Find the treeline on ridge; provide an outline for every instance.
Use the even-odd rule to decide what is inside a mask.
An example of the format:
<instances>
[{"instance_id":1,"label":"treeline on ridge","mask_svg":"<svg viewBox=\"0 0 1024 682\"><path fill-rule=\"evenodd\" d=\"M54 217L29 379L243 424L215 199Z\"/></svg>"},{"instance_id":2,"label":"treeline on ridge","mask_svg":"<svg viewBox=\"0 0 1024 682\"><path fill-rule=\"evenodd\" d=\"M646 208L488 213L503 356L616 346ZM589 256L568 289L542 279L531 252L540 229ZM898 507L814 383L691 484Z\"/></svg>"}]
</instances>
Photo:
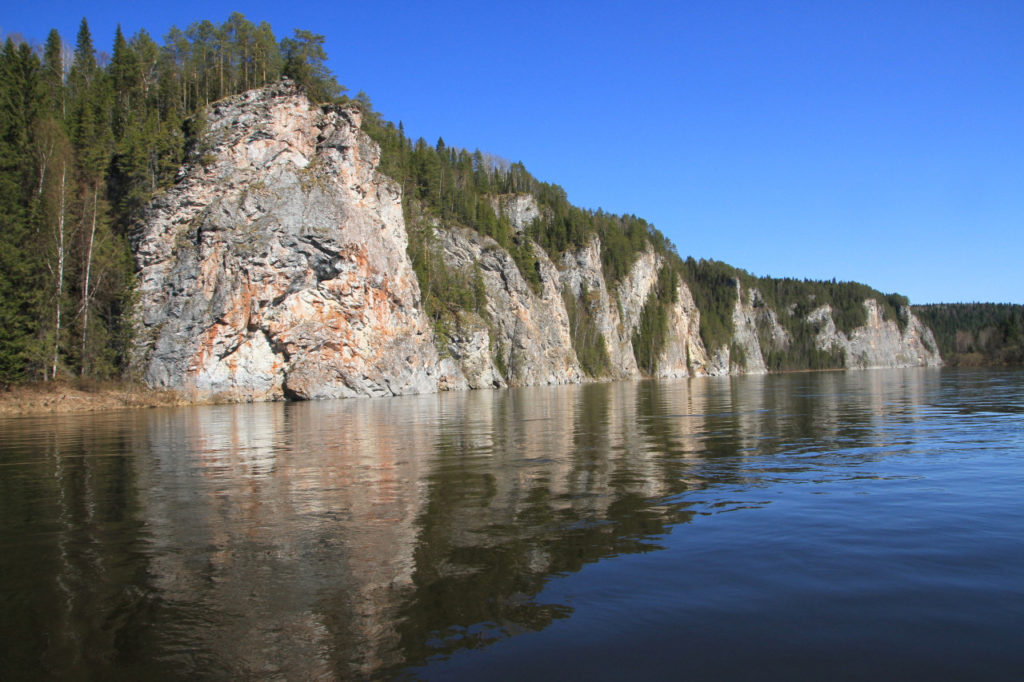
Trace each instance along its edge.
<instances>
[{"instance_id":1,"label":"treeline on ridge","mask_svg":"<svg viewBox=\"0 0 1024 682\"><path fill-rule=\"evenodd\" d=\"M884 319L896 321L902 331L908 321L902 311L910 302L900 294L886 294L860 283L756 276L746 271L715 260L696 260L691 257L682 263L683 279L687 282L701 315L701 338L709 351L730 344L734 331L732 315L736 302L737 282L746 293L756 288L759 295L754 302L755 308L767 308L775 312L777 320L790 336L788 348L777 348L765 325L759 325L759 343L764 352L767 369L775 371L840 368L846 365L841 353L817 349L816 338L819 330L806 319L809 313L828 304L837 330L849 335L854 329L867 323L866 299L875 299L881 309Z\"/></svg>"},{"instance_id":2,"label":"treeline on ridge","mask_svg":"<svg viewBox=\"0 0 1024 682\"><path fill-rule=\"evenodd\" d=\"M563 253L584 248L595 236L600 240L602 268L610 290L626 276L640 254L651 248L664 262L659 279L646 301L632 342L639 368L651 374L668 334L668 308L678 300L675 283L680 276L690 288L701 313L700 334L709 352L731 344L737 281L746 289L758 288L763 303L776 311L792 342L786 349L774 349L762 338L769 370L843 368L842 354L816 349L816 330L804 319L812 310L829 304L837 329L847 333L867 322L864 300L876 298L886 319L895 320L903 328L906 322L899 309L909 303L903 295L882 293L861 283L757 277L745 271L714 260L681 259L674 245L653 225L634 215L617 215L573 206L561 186L536 180L521 162L513 163L486 153L447 146L442 137L433 145L406 137L403 125L384 120L362 92L357 99L364 108L364 128L382 148L381 171L402 185L412 261L420 280L426 309L442 338L454 324L461 301L474 301L474 311L487 316L474 291L479 273L450 273L432 242L433 224L461 225L493 238L512 255L527 282L538 292L540 285L534 243L556 263ZM566 302L574 347L586 373L601 377L607 369L607 354L603 338L592 329L591 309L595 303L586 291ZM495 211L493 198L522 193L533 194L542 215L518 235L505 215Z\"/></svg>"},{"instance_id":3,"label":"treeline on ridge","mask_svg":"<svg viewBox=\"0 0 1024 682\"><path fill-rule=\"evenodd\" d=\"M475 299L470 293L478 274L449 272L433 241L433 224L461 225L493 239L511 255L527 283L538 294L542 285L535 244L556 263L563 253L584 248L595 235L601 241L602 269L610 286L625 277L639 254L652 244L668 254L672 246L660 233L640 217L582 209L571 204L563 188L535 179L521 162L513 163L491 154L448 146L441 137L433 146L421 138L414 141L405 135L404 127L382 119L363 92L356 96L364 111L363 128L382 148L380 171L401 184L411 260L420 280L425 308L441 338L438 345L443 352L445 336L456 320L460 306L455 302ZM592 329L580 330L577 325L590 326L593 302L586 291L567 303L576 351L587 373L600 377L608 367L603 338ZM532 194L542 214L520 234L516 232L505 213L494 208L497 200L520 194ZM486 311L479 305L473 309L486 318Z\"/></svg>"}]
</instances>

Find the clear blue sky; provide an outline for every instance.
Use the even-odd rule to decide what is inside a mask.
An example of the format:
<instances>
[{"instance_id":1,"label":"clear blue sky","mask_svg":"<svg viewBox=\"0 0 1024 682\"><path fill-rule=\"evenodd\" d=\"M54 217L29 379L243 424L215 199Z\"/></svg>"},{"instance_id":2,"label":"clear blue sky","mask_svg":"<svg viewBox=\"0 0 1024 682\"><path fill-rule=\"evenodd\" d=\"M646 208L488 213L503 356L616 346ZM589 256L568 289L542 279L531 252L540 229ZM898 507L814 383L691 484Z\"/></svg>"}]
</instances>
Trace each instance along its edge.
<instances>
[{"instance_id":1,"label":"clear blue sky","mask_svg":"<svg viewBox=\"0 0 1024 682\"><path fill-rule=\"evenodd\" d=\"M236 8L254 22L269 21L279 39L298 27L325 34L331 69L353 93L364 89L387 119L404 122L407 133L522 161L537 178L563 185L576 205L644 217L665 233L684 255L717 259L762 275L854 280L908 295L914 303L950 301L1024 301L1024 1L1004 2L734 2L365 2L225 4L217 1L8 3L0 13L0 30L42 41L52 26L73 43L81 16L87 16L98 49L110 50L117 22L129 36L143 26L159 39L173 23L183 28L196 19L222 22Z\"/></svg>"}]
</instances>

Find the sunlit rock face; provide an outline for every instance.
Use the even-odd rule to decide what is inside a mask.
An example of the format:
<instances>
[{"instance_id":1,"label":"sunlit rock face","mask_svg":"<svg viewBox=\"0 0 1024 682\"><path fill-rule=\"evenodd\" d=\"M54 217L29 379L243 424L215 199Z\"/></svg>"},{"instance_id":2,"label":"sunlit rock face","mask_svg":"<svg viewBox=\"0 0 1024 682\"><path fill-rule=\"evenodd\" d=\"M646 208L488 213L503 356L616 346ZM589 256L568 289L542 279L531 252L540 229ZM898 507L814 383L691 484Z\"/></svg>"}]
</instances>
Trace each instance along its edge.
<instances>
[{"instance_id":1,"label":"sunlit rock face","mask_svg":"<svg viewBox=\"0 0 1024 682\"><path fill-rule=\"evenodd\" d=\"M633 341L666 260L651 248L640 253L620 281L609 281L602 267L602 243L597 237L554 261L534 243L540 287L531 288L511 255L495 241L463 226L433 224L434 255L450 269L479 276L487 303L479 312L458 311L441 344L423 308L419 286L407 252L408 240L399 185L377 171L380 149L362 131L357 107L317 107L285 81L213 103L206 111L204 131L175 185L152 201L137 224L132 240L138 271L134 369L149 385L174 389L194 399L242 401L378 396L453 390L559 384L640 377ZM737 288L730 344L706 348L700 334L701 314L686 283L678 279L663 344L652 373L661 378L767 372L766 353L786 351L791 341L778 316L755 289ZM827 305L810 314L819 349L841 351L848 368L919 366L941 364L931 332L905 309L900 322L884 319L877 302L867 300L868 323L847 334L837 331ZM587 377L577 356L566 300L585 308L608 358L602 376ZM531 194L494 195L492 205L524 240L529 226L546 215Z\"/></svg>"},{"instance_id":2,"label":"sunlit rock face","mask_svg":"<svg viewBox=\"0 0 1024 682\"><path fill-rule=\"evenodd\" d=\"M431 327L422 311L418 284L408 258L399 187L376 171L380 150L360 129L360 115L356 108L321 109L286 83L251 91L211 105L196 160L183 169L178 183L150 205L134 237L139 280L137 369L147 382L202 397L247 400L388 395L435 391L442 380L460 387L459 377L441 376L453 366L440 364Z\"/></svg>"},{"instance_id":3,"label":"sunlit rock face","mask_svg":"<svg viewBox=\"0 0 1024 682\"><path fill-rule=\"evenodd\" d=\"M619 310L626 310L617 304L622 298L631 301L641 294L645 296L656 280L656 266L651 277L653 252L645 253L634 266L630 277L618 287L618 291L610 290L605 280L601 262L601 242L595 235L586 246L573 253L564 253L559 268L560 281L565 291L590 307L594 315L596 328L603 338L608 356L611 378L625 378L637 376L638 371L631 340L637 320L623 320Z\"/></svg>"},{"instance_id":4,"label":"sunlit rock face","mask_svg":"<svg viewBox=\"0 0 1024 682\"><path fill-rule=\"evenodd\" d=\"M805 319L817 330L815 345L820 351L840 351L846 369L929 367L940 366L942 361L932 332L905 306L899 308L900 322L885 319L877 301L867 298L862 304L866 311L866 324L852 329L848 334L838 330L833 318L831 306L825 305L811 312ZM789 334L780 322L778 313L767 306L757 289L744 289L737 283L737 299L733 313L733 334L730 345L718 348L695 363L691 354L691 375L762 374L768 372L764 355L770 351L785 352L790 346ZM735 349L741 350L738 358Z\"/></svg>"},{"instance_id":5,"label":"sunlit rock face","mask_svg":"<svg viewBox=\"0 0 1024 682\"><path fill-rule=\"evenodd\" d=\"M686 284L680 280L677 287L676 300L670 311L668 324L670 332L657 364L656 375L660 378L676 378L714 374L714 367L699 333L700 323L700 313Z\"/></svg>"},{"instance_id":6,"label":"sunlit rock face","mask_svg":"<svg viewBox=\"0 0 1024 682\"><path fill-rule=\"evenodd\" d=\"M542 212L534 196L530 194L520 193L494 195L491 199L491 205L496 214L504 215L509 221L514 230L518 233L524 232L535 219L542 217Z\"/></svg>"},{"instance_id":7,"label":"sunlit rock face","mask_svg":"<svg viewBox=\"0 0 1024 682\"><path fill-rule=\"evenodd\" d=\"M817 344L820 349L826 350L839 349L844 353L846 368L889 368L923 366L938 366L942 363L932 331L926 326L905 306L900 309L903 324L884 319L878 304L875 300L869 299L864 302L867 313L867 323L851 331L848 335L836 329L830 306L822 306L811 313L807 318L818 327Z\"/></svg>"},{"instance_id":8,"label":"sunlit rock face","mask_svg":"<svg viewBox=\"0 0 1024 682\"><path fill-rule=\"evenodd\" d=\"M542 285L539 293L531 289L512 257L491 238L482 236L472 230L454 227L437 231L442 257L450 269L464 271L478 266L486 293L488 318L490 322L492 364L476 361L483 370L482 375L466 361L460 360L462 370L472 377L483 376L481 383L485 383L495 370L490 368L496 365L504 366L504 378L512 385L525 386L578 383L586 379L573 350L568 318L558 282L558 271L540 248L535 248ZM460 350L453 353L456 357L473 357L473 352Z\"/></svg>"}]
</instances>

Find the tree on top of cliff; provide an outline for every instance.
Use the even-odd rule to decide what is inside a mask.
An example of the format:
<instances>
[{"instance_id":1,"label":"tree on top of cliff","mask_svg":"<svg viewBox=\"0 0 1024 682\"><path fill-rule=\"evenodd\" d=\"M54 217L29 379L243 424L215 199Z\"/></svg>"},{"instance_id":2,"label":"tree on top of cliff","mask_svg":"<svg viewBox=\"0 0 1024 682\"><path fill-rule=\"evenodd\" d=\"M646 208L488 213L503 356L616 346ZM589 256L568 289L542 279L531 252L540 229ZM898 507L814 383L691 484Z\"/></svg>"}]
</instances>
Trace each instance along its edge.
<instances>
[{"instance_id":1,"label":"tree on top of cliff","mask_svg":"<svg viewBox=\"0 0 1024 682\"><path fill-rule=\"evenodd\" d=\"M348 89L339 84L326 65L327 54L323 47L325 36L304 30L295 29L293 37L281 39L281 49L284 59L283 73L304 88L307 95L313 102L323 102L335 99Z\"/></svg>"}]
</instances>

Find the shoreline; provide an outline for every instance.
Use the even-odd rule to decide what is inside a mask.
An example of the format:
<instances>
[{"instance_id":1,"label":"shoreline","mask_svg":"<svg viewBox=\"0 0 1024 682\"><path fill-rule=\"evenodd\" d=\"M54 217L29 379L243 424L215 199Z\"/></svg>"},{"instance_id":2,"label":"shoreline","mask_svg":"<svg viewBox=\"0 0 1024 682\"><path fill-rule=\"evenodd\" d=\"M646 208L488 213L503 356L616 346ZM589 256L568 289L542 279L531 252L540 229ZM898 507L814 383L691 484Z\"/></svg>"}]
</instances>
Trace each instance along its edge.
<instances>
[{"instance_id":1,"label":"shoreline","mask_svg":"<svg viewBox=\"0 0 1024 682\"><path fill-rule=\"evenodd\" d=\"M61 381L12 385L0 391L0 417L109 411L119 409L170 407L191 405L195 403L172 391L152 389L140 384L113 381L93 384Z\"/></svg>"},{"instance_id":2,"label":"shoreline","mask_svg":"<svg viewBox=\"0 0 1024 682\"><path fill-rule=\"evenodd\" d=\"M98 382L58 381L11 385L0 389L0 418L46 414L63 414L145 408L174 407L215 404L229 404L237 401L210 399L191 399L170 389L153 389L142 384L114 381ZM810 369L769 372L765 375L817 372L860 371L842 368ZM658 380L654 377L638 377L634 380Z\"/></svg>"}]
</instances>

